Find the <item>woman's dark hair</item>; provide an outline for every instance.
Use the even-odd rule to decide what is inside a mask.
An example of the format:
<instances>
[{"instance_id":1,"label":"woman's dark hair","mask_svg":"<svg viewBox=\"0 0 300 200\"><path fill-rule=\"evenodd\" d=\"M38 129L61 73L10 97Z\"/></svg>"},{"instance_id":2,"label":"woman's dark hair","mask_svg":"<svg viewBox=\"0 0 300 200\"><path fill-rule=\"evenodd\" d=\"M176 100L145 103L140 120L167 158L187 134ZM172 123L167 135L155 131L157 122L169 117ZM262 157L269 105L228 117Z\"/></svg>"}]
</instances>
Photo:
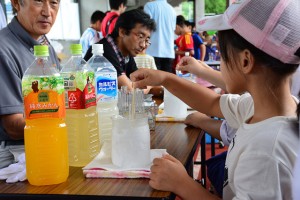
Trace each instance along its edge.
<instances>
[{"instance_id":1,"label":"woman's dark hair","mask_svg":"<svg viewBox=\"0 0 300 200\"><path fill-rule=\"evenodd\" d=\"M291 74L297 70L298 64L288 64L284 63L277 59L267 54L261 50L257 48L242 37L235 31L232 28L231 30L227 30L221 31L218 32L219 44L222 59L227 63L228 63L230 67L233 61L234 63L234 56L238 52L247 49L252 53L255 58L255 62L263 65L272 69L274 73L278 74L279 75L287 75Z\"/></svg>"},{"instance_id":2,"label":"woman's dark hair","mask_svg":"<svg viewBox=\"0 0 300 200\"><path fill-rule=\"evenodd\" d=\"M134 29L137 24L141 24L144 28L145 27L151 31L155 31L156 30L156 26L154 20L150 18L150 16L140 9L132 9L134 10L127 11L121 14L118 18L116 22L115 26L111 35L114 39L118 37L119 35L119 28L123 28L126 32L126 34L129 34L132 29Z\"/></svg>"}]
</instances>

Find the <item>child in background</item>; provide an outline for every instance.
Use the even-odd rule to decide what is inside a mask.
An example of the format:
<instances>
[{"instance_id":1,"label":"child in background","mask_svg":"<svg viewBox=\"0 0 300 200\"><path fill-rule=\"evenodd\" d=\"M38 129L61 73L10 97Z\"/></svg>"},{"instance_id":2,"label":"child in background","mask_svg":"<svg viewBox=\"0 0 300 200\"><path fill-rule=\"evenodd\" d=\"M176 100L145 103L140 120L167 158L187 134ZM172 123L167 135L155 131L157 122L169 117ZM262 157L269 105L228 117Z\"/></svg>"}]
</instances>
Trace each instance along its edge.
<instances>
[{"instance_id":1,"label":"child in background","mask_svg":"<svg viewBox=\"0 0 300 200\"><path fill-rule=\"evenodd\" d=\"M182 15L178 15L176 19L176 25L175 34L179 36L175 41L177 48L175 51L175 58L173 68L173 73L176 73L175 70L177 64L182 57L186 55L185 54L187 51L191 57L192 56L194 55L194 45L192 36L190 23L187 21L185 19Z\"/></svg>"},{"instance_id":2,"label":"child in background","mask_svg":"<svg viewBox=\"0 0 300 200\"><path fill-rule=\"evenodd\" d=\"M157 68L155 62L154 57L150 56L151 55L146 54L146 49L148 48L146 48L141 52L143 53L138 54L134 59L138 68L145 68L152 69L156 70Z\"/></svg>"},{"instance_id":3,"label":"child in background","mask_svg":"<svg viewBox=\"0 0 300 200\"><path fill-rule=\"evenodd\" d=\"M104 19L105 15L106 14L101 11L97 10L91 15L90 22L90 27L87 28L82 35L80 39L80 43L82 46L82 56L84 56L89 48L93 45L92 44L96 43L102 39L101 27L103 19Z\"/></svg>"},{"instance_id":4,"label":"child in background","mask_svg":"<svg viewBox=\"0 0 300 200\"><path fill-rule=\"evenodd\" d=\"M202 38L200 37L198 32L195 31L195 23L190 23L191 28L192 32L192 36L194 44L194 58L201 61L204 61L204 59L206 52L206 47L203 42Z\"/></svg>"},{"instance_id":5,"label":"child in background","mask_svg":"<svg viewBox=\"0 0 300 200\"><path fill-rule=\"evenodd\" d=\"M290 92L290 79L300 63L300 28L299 24L300 18L300 2L296 0L267 1L263 0L246 0L234 2L222 15L203 19L199 22L202 30L218 30L219 43L221 54L221 72L227 91L234 94L219 95L208 89L180 78L175 75L160 71L141 69L130 75L135 87L144 87L148 85L162 85L167 89L186 103L191 107L208 115L226 119L230 127L238 129L235 136L230 144L226 160L223 199L292 199L291 186L293 169L297 155L299 140L299 127L296 112L298 101ZM174 192L183 199L219 199L189 177L183 165L175 158L170 155L166 155L161 158L153 159L149 185L156 189ZM184 65L194 60L190 57L183 57L179 64Z\"/></svg>"},{"instance_id":6,"label":"child in background","mask_svg":"<svg viewBox=\"0 0 300 200\"><path fill-rule=\"evenodd\" d=\"M216 48L213 44L212 36L208 35L205 38L206 53L205 56L204 61L209 61L210 59L210 54L213 55L214 58L216 55Z\"/></svg>"}]
</instances>

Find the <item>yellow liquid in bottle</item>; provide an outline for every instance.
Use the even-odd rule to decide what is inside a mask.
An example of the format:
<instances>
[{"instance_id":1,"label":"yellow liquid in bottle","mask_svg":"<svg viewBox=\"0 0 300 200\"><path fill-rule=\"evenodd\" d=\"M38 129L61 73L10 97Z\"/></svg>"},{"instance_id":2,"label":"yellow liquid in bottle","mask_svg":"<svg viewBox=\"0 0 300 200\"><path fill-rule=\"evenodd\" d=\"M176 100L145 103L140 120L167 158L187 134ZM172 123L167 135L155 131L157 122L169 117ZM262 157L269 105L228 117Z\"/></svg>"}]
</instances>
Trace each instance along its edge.
<instances>
[{"instance_id":1,"label":"yellow liquid in bottle","mask_svg":"<svg viewBox=\"0 0 300 200\"><path fill-rule=\"evenodd\" d=\"M69 165L72 166L82 167L86 165L99 153L100 149L99 137L98 122L98 118L96 110L96 106L92 106L85 109L66 109L66 123L68 127L68 135L69 157Z\"/></svg>"},{"instance_id":2,"label":"yellow liquid in bottle","mask_svg":"<svg viewBox=\"0 0 300 200\"><path fill-rule=\"evenodd\" d=\"M69 173L68 156L67 128L65 123L63 119L55 118L38 118L40 119L26 120L26 125L24 130L26 159L26 163L27 177L30 184L35 185L48 185L61 183L66 181Z\"/></svg>"}]
</instances>

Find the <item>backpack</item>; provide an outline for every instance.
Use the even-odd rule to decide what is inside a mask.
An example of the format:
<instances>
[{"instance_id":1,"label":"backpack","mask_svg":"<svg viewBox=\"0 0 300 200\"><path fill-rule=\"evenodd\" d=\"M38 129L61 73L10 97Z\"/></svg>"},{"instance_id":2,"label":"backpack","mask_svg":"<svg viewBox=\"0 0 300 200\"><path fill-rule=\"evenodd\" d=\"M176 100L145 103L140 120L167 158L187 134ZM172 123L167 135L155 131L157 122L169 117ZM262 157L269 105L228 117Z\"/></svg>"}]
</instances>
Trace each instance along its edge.
<instances>
[{"instance_id":1,"label":"backpack","mask_svg":"<svg viewBox=\"0 0 300 200\"><path fill-rule=\"evenodd\" d=\"M113 20L118 17L118 15L114 15L107 21L106 25L105 30L106 35L108 35L109 27Z\"/></svg>"}]
</instances>

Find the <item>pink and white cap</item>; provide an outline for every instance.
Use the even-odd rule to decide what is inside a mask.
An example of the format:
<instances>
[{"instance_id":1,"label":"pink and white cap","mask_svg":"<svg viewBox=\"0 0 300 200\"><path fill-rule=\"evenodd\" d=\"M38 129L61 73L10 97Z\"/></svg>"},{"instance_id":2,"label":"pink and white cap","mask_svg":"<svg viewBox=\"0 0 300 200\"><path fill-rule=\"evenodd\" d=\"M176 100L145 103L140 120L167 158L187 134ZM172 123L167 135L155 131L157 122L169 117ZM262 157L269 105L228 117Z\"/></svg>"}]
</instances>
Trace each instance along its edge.
<instances>
[{"instance_id":1,"label":"pink and white cap","mask_svg":"<svg viewBox=\"0 0 300 200\"><path fill-rule=\"evenodd\" d=\"M202 18L198 23L198 30L202 31L209 30L224 30L233 29L249 42L259 49L273 57L276 58L284 63L295 64L300 64L300 0L237 0L232 4L230 5L223 15L219 15L215 16Z\"/></svg>"}]
</instances>

